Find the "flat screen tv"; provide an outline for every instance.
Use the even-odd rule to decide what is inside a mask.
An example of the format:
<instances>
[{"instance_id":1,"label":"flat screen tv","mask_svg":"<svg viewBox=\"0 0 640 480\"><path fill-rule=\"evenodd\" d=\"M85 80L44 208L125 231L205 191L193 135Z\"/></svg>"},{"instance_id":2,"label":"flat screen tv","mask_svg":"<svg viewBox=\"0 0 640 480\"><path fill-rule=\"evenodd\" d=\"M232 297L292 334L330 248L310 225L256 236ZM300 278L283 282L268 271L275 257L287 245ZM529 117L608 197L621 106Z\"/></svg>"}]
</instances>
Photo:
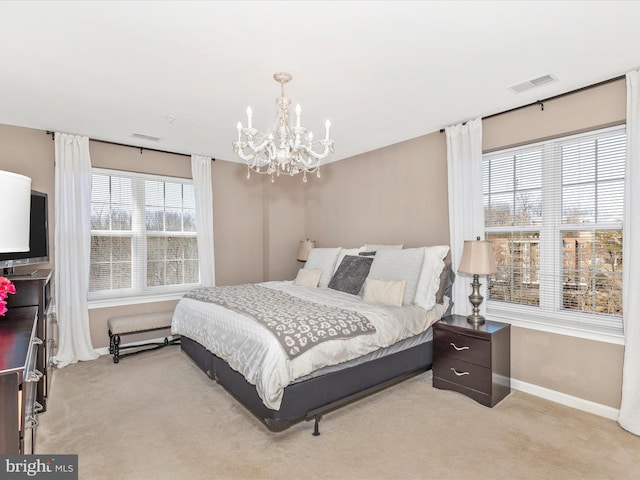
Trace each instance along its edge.
<instances>
[{"instance_id":1,"label":"flat screen tv","mask_svg":"<svg viewBox=\"0 0 640 480\"><path fill-rule=\"evenodd\" d=\"M48 224L48 198L46 193L39 192L32 190L31 195L30 221L29 250L24 252L0 253L0 273L3 268L6 274L13 274L13 267L43 263L47 263L49 259ZM23 274L27 275L30 273L26 272Z\"/></svg>"}]
</instances>

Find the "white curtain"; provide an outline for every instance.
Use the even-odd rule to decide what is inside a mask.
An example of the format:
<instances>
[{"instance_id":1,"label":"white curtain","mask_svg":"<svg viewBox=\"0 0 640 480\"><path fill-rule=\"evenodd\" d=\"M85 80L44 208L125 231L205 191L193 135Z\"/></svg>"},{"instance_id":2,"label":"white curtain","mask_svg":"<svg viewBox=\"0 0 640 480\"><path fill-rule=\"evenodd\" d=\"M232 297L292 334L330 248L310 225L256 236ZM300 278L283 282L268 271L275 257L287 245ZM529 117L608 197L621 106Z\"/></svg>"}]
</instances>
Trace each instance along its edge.
<instances>
[{"instance_id":1,"label":"white curtain","mask_svg":"<svg viewBox=\"0 0 640 480\"><path fill-rule=\"evenodd\" d=\"M91 169L89 150L89 138L55 132L55 302L58 325L58 348L55 361L60 368L78 361L94 360L99 356L93 348L91 340L87 298L89 275L90 245Z\"/></svg>"},{"instance_id":2,"label":"white curtain","mask_svg":"<svg viewBox=\"0 0 640 480\"><path fill-rule=\"evenodd\" d=\"M477 236L484 239L484 220L482 170L482 122L481 117L465 123L445 128L447 144L449 216L451 258L454 271L456 271L462 256L463 245L465 240L475 240ZM454 303L453 313L467 316L471 312L471 305L467 297L471 294L471 277L457 273L453 287L452 299ZM486 281L481 281L482 285L481 290L482 295L486 297ZM479 307L482 314L486 311L486 301Z\"/></svg>"},{"instance_id":3,"label":"white curtain","mask_svg":"<svg viewBox=\"0 0 640 480\"><path fill-rule=\"evenodd\" d=\"M193 180L196 206L198 255L201 284L206 287L215 286L215 270L214 247L213 220L213 199L211 179L211 166L212 158L198 155L191 155L192 176Z\"/></svg>"},{"instance_id":4,"label":"white curtain","mask_svg":"<svg viewBox=\"0 0 640 480\"><path fill-rule=\"evenodd\" d=\"M623 255L623 300L625 344L623 374L622 397L618 421L621 426L636 435L640 435L640 298L637 294L640 290L640 253L638 246L640 239L640 83L640 71L636 70L626 74L627 96L627 112L626 125L628 157L625 174L625 197Z\"/></svg>"}]
</instances>

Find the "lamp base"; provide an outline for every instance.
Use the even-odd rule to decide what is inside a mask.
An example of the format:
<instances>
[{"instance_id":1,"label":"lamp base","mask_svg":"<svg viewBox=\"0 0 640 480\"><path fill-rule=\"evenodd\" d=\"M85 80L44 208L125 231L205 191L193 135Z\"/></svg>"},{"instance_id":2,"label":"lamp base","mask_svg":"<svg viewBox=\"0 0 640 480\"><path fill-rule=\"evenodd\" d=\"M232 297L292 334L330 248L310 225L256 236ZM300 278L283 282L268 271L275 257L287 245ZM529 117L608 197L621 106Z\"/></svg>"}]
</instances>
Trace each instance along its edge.
<instances>
[{"instance_id":1,"label":"lamp base","mask_svg":"<svg viewBox=\"0 0 640 480\"><path fill-rule=\"evenodd\" d=\"M472 314L467 316L467 321L473 325L480 325L485 323L485 317L479 314L479 308L482 303L483 299L479 289L481 285L479 282L479 275L475 274L473 276L472 288L472 292L470 296L469 295L469 300L473 307Z\"/></svg>"},{"instance_id":2,"label":"lamp base","mask_svg":"<svg viewBox=\"0 0 640 480\"><path fill-rule=\"evenodd\" d=\"M481 315L477 315L471 314L467 316L467 322L475 326L481 325L485 323L485 317Z\"/></svg>"}]
</instances>

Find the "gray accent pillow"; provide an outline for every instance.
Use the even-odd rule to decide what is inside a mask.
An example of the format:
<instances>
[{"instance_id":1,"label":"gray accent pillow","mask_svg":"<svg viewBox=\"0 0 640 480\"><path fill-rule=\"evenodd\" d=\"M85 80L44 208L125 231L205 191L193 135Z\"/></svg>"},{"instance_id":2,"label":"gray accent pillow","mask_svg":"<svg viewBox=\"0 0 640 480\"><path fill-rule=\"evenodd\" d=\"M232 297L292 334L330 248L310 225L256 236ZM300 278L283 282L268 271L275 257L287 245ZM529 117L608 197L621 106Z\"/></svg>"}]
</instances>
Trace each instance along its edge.
<instances>
[{"instance_id":1,"label":"gray accent pillow","mask_svg":"<svg viewBox=\"0 0 640 480\"><path fill-rule=\"evenodd\" d=\"M328 284L329 288L345 292L356 296L360 291L368 275L373 259L372 257L356 256L346 255Z\"/></svg>"}]
</instances>

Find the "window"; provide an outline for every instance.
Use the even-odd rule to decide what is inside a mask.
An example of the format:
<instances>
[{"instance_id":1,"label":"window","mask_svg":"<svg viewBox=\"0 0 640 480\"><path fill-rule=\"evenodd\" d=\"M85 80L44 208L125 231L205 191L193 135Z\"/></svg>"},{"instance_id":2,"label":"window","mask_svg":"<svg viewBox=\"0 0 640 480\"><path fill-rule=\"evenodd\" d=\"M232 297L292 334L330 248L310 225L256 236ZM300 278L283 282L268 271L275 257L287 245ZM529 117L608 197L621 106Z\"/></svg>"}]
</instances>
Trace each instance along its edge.
<instances>
[{"instance_id":1,"label":"window","mask_svg":"<svg viewBox=\"0 0 640 480\"><path fill-rule=\"evenodd\" d=\"M622 229L624 198L624 176L626 156L626 137L624 127L615 127L588 133L491 153L483 155L483 178L486 239L493 240L498 273L491 276L488 283L488 306L489 310L513 309L535 318L602 331L622 331Z\"/></svg>"},{"instance_id":2,"label":"window","mask_svg":"<svg viewBox=\"0 0 640 480\"><path fill-rule=\"evenodd\" d=\"M186 290L199 283L195 203L192 180L94 169L92 176L91 215L91 248L89 294L89 299L144 295L182 291Z\"/></svg>"}]
</instances>

